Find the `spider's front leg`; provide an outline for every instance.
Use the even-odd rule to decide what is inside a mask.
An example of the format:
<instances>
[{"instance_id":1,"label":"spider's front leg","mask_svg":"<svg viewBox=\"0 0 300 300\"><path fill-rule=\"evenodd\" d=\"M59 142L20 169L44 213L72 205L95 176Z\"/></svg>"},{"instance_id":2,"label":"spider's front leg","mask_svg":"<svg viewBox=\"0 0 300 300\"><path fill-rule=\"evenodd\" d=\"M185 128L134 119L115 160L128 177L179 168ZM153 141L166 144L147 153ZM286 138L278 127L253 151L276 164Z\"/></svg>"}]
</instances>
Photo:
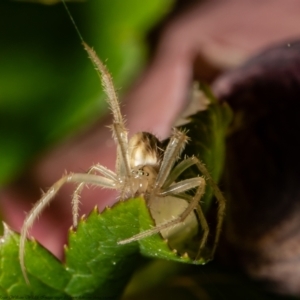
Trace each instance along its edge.
<instances>
[{"instance_id":1,"label":"spider's front leg","mask_svg":"<svg viewBox=\"0 0 300 300\"><path fill-rule=\"evenodd\" d=\"M88 174L75 173L73 174L69 174L64 176L53 185L42 197L34 206L31 210L27 215L24 222L21 232L20 237L19 254L19 258L22 272L27 283L29 283L28 278L26 272L24 260L25 250L25 243L28 231L38 217L45 208L51 201L63 185L70 182L76 183L91 184L102 187L112 189L119 189L118 182L111 179L96 175Z\"/></svg>"},{"instance_id":2,"label":"spider's front leg","mask_svg":"<svg viewBox=\"0 0 300 300\"><path fill-rule=\"evenodd\" d=\"M85 182L81 182L74 191L72 199L72 207L73 225L76 229L78 222L79 212L80 194L82 190L86 184ZM114 172L99 164L98 164L89 168L87 174L89 174L97 172L102 175L106 178L113 180L111 181L117 182L118 180L117 176Z\"/></svg>"},{"instance_id":3,"label":"spider's front leg","mask_svg":"<svg viewBox=\"0 0 300 300\"><path fill-rule=\"evenodd\" d=\"M134 193L131 185L132 181L132 177L130 165L128 143L128 130L126 129L125 122L120 110L120 106L117 94L113 82L111 75L103 62L99 58L94 50L83 41L83 45L95 67L101 79L102 85L107 96L107 101L110 107L113 117L113 123L111 126L113 137L117 145L116 173L119 178L125 179L125 181L129 183L130 186L126 188L125 184L123 184L123 187L120 191L120 198L125 200L126 190L130 191L133 196Z\"/></svg>"}]
</instances>

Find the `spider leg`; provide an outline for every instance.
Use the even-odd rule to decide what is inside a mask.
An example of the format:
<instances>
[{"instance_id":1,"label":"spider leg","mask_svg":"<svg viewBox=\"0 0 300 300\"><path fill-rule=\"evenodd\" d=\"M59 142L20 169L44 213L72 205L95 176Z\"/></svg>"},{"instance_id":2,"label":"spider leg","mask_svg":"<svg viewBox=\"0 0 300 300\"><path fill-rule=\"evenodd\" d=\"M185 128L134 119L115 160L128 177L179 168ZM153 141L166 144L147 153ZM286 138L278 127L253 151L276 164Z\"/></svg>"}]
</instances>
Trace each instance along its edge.
<instances>
[{"instance_id":1,"label":"spider leg","mask_svg":"<svg viewBox=\"0 0 300 300\"><path fill-rule=\"evenodd\" d=\"M195 165L195 161L193 157L190 157L183 160L173 168L169 175L162 186L162 190L166 190L171 184L175 182L184 171L193 165Z\"/></svg>"},{"instance_id":2,"label":"spider leg","mask_svg":"<svg viewBox=\"0 0 300 300\"><path fill-rule=\"evenodd\" d=\"M92 184L106 188L115 189L119 188L118 184L119 183L111 179L96 175L90 174L86 174L77 173L64 176L53 185L42 197L34 206L31 210L27 215L25 219L24 224L21 231L20 237L19 254L19 258L22 272L24 276L26 282L29 283L25 268L24 258L25 250L25 244L27 233L29 229L33 224L36 219L44 209L50 202L54 197L62 186L66 183L70 182L81 183L85 183Z\"/></svg>"},{"instance_id":3,"label":"spider leg","mask_svg":"<svg viewBox=\"0 0 300 300\"><path fill-rule=\"evenodd\" d=\"M118 242L118 244L126 244L152 235L161 231L165 229L176 225L184 221L191 212L197 207L199 202L205 191L205 180L201 177L197 177L193 178L187 179L186 180L176 183L170 187L168 191L165 191L156 195L159 196L175 195L191 189L191 188L198 187L196 193L190 202L185 210L176 218L162 224L151 229L142 232L127 239ZM173 192L170 191L173 190Z\"/></svg>"},{"instance_id":4,"label":"spider leg","mask_svg":"<svg viewBox=\"0 0 300 300\"><path fill-rule=\"evenodd\" d=\"M108 98L108 103L112 112L114 119L114 123L118 123L122 125L125 127L124 121L121 113L117 94L116 93L113 82L112 77L108 70L104 64L99 58L94 50L88 45L84 42L83 43L84 49L86 50L89 56L89 57L96 68L97 72L99 76L104 90Z\"/></svg>"},{"instance_id":5,"label":"spider leg","mask_svg":"<svg viewBox=\"0 0 300 300\"><path fill-rule=\"evenodd\" d=\"M131 191L131 194L133 197L134 193L132 186L132 179L131 181L132 175L129 160L128 142L127 131L121 124L117 123L113 123L112 127L114 139L115 139L117 146L116 169L116 173L118 174L119 178L121 178L127 182L123 184L122 188L120 191L120 199L124 199L125 197L125 190L128 189Z\"/></svg>"},{"instance_id":6,"label":"spider leg","mask_svg":"<svg viewBox=\"0 0 300 300\"><path fill-rule=\"evenodd\" d=\"M200 205L200 203L199 202L196 208L197 213L200 223L201 227L203 231L203 234L201 238L199 248L197 253L195 259L196 260L200 259L201 255L201 253L206 243L208 237L209 231L209 227L205 216Z\"/></svg>"},{"instance_id":7,"label":"spider leg","mask_svg":"<svg viewBox=\"0 0 300 300\"><path fill-rule=\"evenodd\" d=\"M216 250L220 236L225 212L226 200L223 195L218 186L214 181L211 176L209 172L203 163L196 157L190 157L182 161L176 166L174 168L162 186L162 189L166 190L180 175L184 171L192 165L196 165L211 187L216 198L218 202L217 223L216 229L216 233L214 243L212 250L212 258ZM199 218L201 221L200 215Z\"/></svg>"},{"instance_id":8,"label":"spider leg","mask_svg":"<svg viewBox=\"0 0 300 300\"><path fill-rule=\"evenodd\" d=\"M209 233L209 227L207 221L200 204L200 201L199 201L197 206L196 207L196 211L200 225L203 231L203 234L200 241L199 246L197 253L195 257L195 261L196 261L201 258L201 254L204 247L207 241L207 240ZM177 197L178 197L187 201L187 202L191 202L193 198L192 196L187 194L182 193L177 195Z\"/></svg>"},{"instance_id":9,"label":"spider leg","mask_svg":"<svg viewBox=\"0 0 300 300\"><path fill-rule=\"evenodd\" d=\"M214 181L206 167L198 158L194 157L190 158L194 160L196 165L200 171L204 176L211 187L216 198L218 203L217 220L216 233L213 248L211 254L212 252L212 257L213 257L216 250L222 229L222 226L224 218L226 205L226 200L219 188L217 184Z\"/></svg>"},{"instance_id":10,"label":"spider leg","mask_svg":"<svg viewBox=\"0 0 300 300\"><path fill-rule=\"evenodd\" d=\"M129 180L131 177L128 149L128 132L126 128L125 123L120 110L120 106L116 92L111 75L107 69L104 63L100 60L95 51L84 42L83 43L84 49L86 50L91 60L96 68L98 74L105 92L108 98L107 101L109 105L112 112L113 118L113 123L111 127L113 133L113 137L117 144L117 152L116 169L116 173L122 178L124 174Z\"/></svg>"},{"instance_id":11,"label":"spider leg","mask_svg":"<svg viewBox=\"0 0 300 300\"><path fill-rule=\"evenodd\" d=\"M85 182L81 182L74 191L71 204L72 204L73 225L76 228L78 223L79 212L80 194L83 188L86 184ZM97 172L103 175L107 178L112 180L116 182L118 180L116 174L110 170L103 166L99 164L98 164L89 168L87 174L90 174L94 172Z\"/></svg>"},{"instance_id":12,"label":"spider leg","mask_svg":"<svg viewBox=\"0 0 300 300\"><path fill-rule=\"evenodd\" d=\"M168 144L164 153L163 159L155 182L154 187L148 200L148 206L152 205L151 204L151 199L157 195L161 189L176 161L180 155L184 148L188 140L188 138L184 131L180 131L173 127L173 133Z\"/></svg>"},{"instance_id":13,"label":"spider leg","mask_svg":"<svg viewBox=\"0 0 300 300\"><path fill-rule=\"evenodd\" d=\"M194 157L190 157L192 158L187 158L183 160L173 168L162 187L162 188L166 193L168 189L168 188L184 171L196 163ZM196 207L197 214L200 222L201 227L203 231L203 234L200 241L199 249L195 258L196 261L199 258L208 238L209 231L209 227L205 216L200 205L200 202ZM193 201L190 195L184 194L184 198L189 202Z\"/></svg>"},{"instance_id":14,"label":"spider leg","mask_svg":"<svg viewBox=\"0 0 300 300\"><path fill-rule=\"evenodd\" d=\"M200 177L195 177L187 179L175 183L167 188L161 192L156 195L159 197L163 197L171 195L176 195L192 189L201 185L202 183L203 185L204 178Z\"/></svg>"}]
</instances>

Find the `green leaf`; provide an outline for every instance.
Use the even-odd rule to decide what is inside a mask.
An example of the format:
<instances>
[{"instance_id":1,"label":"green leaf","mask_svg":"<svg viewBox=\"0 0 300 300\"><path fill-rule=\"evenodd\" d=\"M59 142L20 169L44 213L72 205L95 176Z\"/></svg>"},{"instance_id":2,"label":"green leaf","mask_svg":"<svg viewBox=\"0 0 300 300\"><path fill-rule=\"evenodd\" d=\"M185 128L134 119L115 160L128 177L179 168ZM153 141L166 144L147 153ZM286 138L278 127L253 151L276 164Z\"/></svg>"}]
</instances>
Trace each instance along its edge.
<instances>
[{"instance_id":1,"label":"green leaf","mask_svg":"<svg viewBox=\"0 0 300 300\"><path fill-rule=\"evenodd\" d=\"M71 276L65 271L63 265L54 256L35 241L28 242L26 245L26 252L29 258L28 271L33 276L30 276L30 285L27 285L21 272L18 256L19 248L19 235L10 231L6 231L5 235L2 240L0 251L0 260L1 264L0 277L0 290L3 296L12 296L16 297L27 296L29 298L35 295L45 296L46 295L50 297L66 295L63 291L63 289Z\"/></svg>"},{"instance_id":2,"label":"green leaf","mask_svg":"<svg viewBox=\"0 0 300 300\"><path fill-rule=\"evenodd\" d=\"M76 231L71 231L69 237L69 244L65 249L66 260L63 265L50 253L35 241L27 241L26 247L25 263L30 285L26 285L20 267L18 257L19 235L11 232L5 234L0 250L1 273L0 282L0 287L4 294L9 296L16 295L59 295L76 297L87 296L93 296L114 298L120 295L137 265L140 252L153 257L162 258L170 260L193 263L191 259L179 256L169 248L167 243L161 236L157 234L141 240L124 245L118 245L117 242L149 228L154 225L144 200L140 198L119 202L111 208L107 208L100 215L95 209L86 220L81 220Z\"/></svg>"}]
</instances>

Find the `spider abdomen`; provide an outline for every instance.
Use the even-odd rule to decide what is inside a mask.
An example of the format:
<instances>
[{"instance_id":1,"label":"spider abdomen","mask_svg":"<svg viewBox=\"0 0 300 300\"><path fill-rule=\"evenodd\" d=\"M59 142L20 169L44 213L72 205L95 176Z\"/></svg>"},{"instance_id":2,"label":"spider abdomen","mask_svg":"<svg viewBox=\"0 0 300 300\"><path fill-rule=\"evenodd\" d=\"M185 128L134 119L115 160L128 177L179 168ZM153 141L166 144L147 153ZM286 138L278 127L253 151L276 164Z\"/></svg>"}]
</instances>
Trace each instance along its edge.
<instances>
[{"instance_id":1,"label":"spider abdomen","mask_svg":"<svg viewBox=\"0 0 300 300\"><path fill-rule=\"evenodd\" d=\"M140 132L133 135L130 140L128 145L129 151L129 155L130 165L132 169L138 166L148 166L146 165L154 166L154 165L158 166L160 163L162 154L161 143L153 134L146 132Z\"/></svg>"}]
</instances>

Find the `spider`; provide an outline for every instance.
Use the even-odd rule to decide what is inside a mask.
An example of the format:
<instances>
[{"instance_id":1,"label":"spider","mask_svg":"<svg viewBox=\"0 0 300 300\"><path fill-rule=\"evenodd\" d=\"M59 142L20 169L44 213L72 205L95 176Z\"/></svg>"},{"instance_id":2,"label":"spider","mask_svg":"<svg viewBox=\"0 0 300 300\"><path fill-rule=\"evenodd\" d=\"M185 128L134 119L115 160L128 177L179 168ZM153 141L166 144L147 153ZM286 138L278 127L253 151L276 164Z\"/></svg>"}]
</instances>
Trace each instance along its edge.
<instances>
[{"instance_id":1,"label":"spider","mask_svg":"<svg viewBox=\"0 0 300 300\"><path fill-rule=\"evenodd\" d=\"M118 100L111 76L106 67L93 50L83 41L83 45L100 76L103 88L108 98L108 102L113 116L112 132L117 148L116 168L114 172L99 164L92 166L87 173L71 173L62 177L47 191L26 216L21 232L19 252L19 256L21 267L25 279L28 283L24 261L26 237L29 229L43 210L50 202L64 184L73 182L78 184L74 192L72 202L73 226L77 227L79 214L79 200L81 191L86 184L90 184L104 188L117 190L122 200L138 196L143 196L151 212L155 212L154 203L170 197L187 201L184 210L170 220L158 222L155 227L118 242L118 244L125 244L141 239L159 232L166 234L166 230L183 223L195 210L203 231L197 256L198 258L205 245L209 231L208 225L199 203L205 191L206 181L211 185L219 205L215 239L211 255L214 254L219 239L225 206L225 199L204 165L197 157L185 158L175 165L189 139L185 131L174 128L166 148L162 150L161 142L151 133L143 132L137 133L129 140L124 120L121 114ZM178 181L178 177L188 168L195 164L206 179L200 176ZM193 197L185 192L192 189L196 189Z\"/></svg>"}]
</instances>

